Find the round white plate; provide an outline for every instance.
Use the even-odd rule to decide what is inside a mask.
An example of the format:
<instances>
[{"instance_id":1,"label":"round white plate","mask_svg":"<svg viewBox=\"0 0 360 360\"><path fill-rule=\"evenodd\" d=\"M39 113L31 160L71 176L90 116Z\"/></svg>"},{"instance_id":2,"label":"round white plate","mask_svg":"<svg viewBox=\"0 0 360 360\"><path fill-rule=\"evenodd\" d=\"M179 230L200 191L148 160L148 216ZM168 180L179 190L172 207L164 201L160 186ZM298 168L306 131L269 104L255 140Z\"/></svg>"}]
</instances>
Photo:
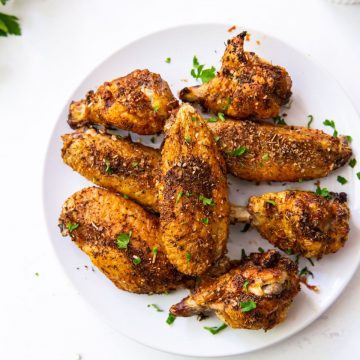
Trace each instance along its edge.
<instances>
[{"instance_id":1,"label":"round white plate","mask_svg":"<svg viewBox=\"0 0 360 360\"><path fill-rule=\"evenodd\" d=\"M352 216L350 237L344 249L319 261L313 266L306 260L300 261L300 268L307 266L315 275L309 282L320 287L320 293L315 293L302 286L302 290L293 303L286 321L269 332L226 329L215 336L202 327L221 325L215 316L199 322L196 318L177 318L171 327L165 322L168 308L186 295L187 291L178 291L168 295L136 295L119 290L97 269L93 269L87 256L78 249L69 238L62 238L57 227L57 220L63 203L67 197L84 187L92 184L63 164L60 154L61 143L60 136L71 131L66 122L68 107L67 103L57 122L49 145L44 174L44 202L47 224L55 250L65 271L81 295L109 320L113 327L131 338L156 349L178 354L196 356L221 356L239 354L263 348L291 336L315 320L341 293L355 271L360 259L359 224L359 181L355 175L358 170L346 166L321 181L321 186L334 191L344 191L348 193ZM122 48L92 71L74 92L69 100L82 98L88 90L93 89L105 81L124 75L137 68L147 68L160 74L171 86L175 95L184 86L197 84L190 76L193 56L197 55L200 63L219 68L225 41L243 30L248 30L251 35L250 41L245 42L246 50L251 50L274 63L284 66L289 72L293 81L293 101L290 109L284 109L282 113L287 113L286 121L290 124L307 125L309 113L315 117L312 126L332 133L332 129L324 127L322 123L324 119L335 119L339 134L353 135L353 148L355 154L359 153L360 140L356 136L360 120L351 103L337 82L307 56L277 39L240 26L231 34L227 30L231 25L204 24L184 26L165 30L152 34ZM279 184L262 184L258 186L229 177L231 202L245 205L250 195L286 189L315 189L314 182ZM242 225L231 226L229 252L232 258L240 257L241 249L245 248L247 252L256 250L260 246L266 249L271 247L253 230L241 233ZM339 174L349 179L346 185L339 184L336 179ZM158 312L147 304L158 304L165 312ZM151 145L148 137L143 137L143 143ZM171 64L164 62L167 57L171 58Z\"/></svg>"}]
</instances>

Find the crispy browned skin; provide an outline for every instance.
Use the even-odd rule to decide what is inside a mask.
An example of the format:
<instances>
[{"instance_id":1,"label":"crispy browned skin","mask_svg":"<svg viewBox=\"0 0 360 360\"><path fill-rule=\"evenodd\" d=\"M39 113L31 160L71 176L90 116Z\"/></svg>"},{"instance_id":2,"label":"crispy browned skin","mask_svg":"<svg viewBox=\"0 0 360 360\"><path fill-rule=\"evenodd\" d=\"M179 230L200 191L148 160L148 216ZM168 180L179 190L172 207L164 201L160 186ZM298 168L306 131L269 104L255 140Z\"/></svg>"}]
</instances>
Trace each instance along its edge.
<instances>
[{"instance_id":1,"label":"crispy browned skin","mask_svg":"<svg viewBox=\"0 0 360 360\"><path fill-rule=\"evenodd\" d=\"M96 184L123 194L127 195L141 204L158 212L158 192L156 188L156 182L158 175L161 156L158 150L135 143L128 139L98 132L94 129L80 129L74 133L63 135L63 140L62 157L65 163L85 177Z\"/></svg>"},{"instance_id":2,"label":"crispy browned skin","mask_svg":"<svg viewBox=\"0 0 360 360\"><path fill-rule=\"evenodd\" d=\"M218 144L225 158L228 172L244 180L257 181L288 181L293 182L301 180L315 179L327 176L330 172L346 164L353 152L347 142L345 137L334 137L326 134L322 131L303 127L283 126L265 123L257 123L249 121L235 121L229 120L207 124L218 139ZM246 152L238 157L230 152L245 146Z\"/></svg>"},{"instance_id":3,"label":"crispy browned skin","mask_svg":"<svg viewBox=\"0 0 360 360\"><path fill-rule=\"evenodd\" d=\"M208 278L199 285L193 293L179 303L171 307L170 311L173 315L186 317L203 313L210 310L215 312L220 319L233 328L251 329L255 330L260 329L268 330L285 320L290 305L300 288L296 265L291 259L283 257L273 249L263 254L257 253L251 254L248 259L218 278ZM246 312L242 311L244 304L250 301L256 302L256 308Z\"/></svg>"},{"instance_id":4,"label":"crispy browned skin","mask_svg":"<svg viewBox=\"0 0 360 360\"><path fill-rule=\"evenodd\" d=\"M88 92L85 99L78 101L73 101L70 105L68 120L69 125L73 128L77 128L90 124L98 124L107 127L116 127L134 132L140 134L152 134L161 132L163 128L165 120L169 117L169 112L178 106L178 102L174 97L166 81L161 78L159 74L152 73L148 70L136 70L125 76L118 78L110 82L106 82L98 88L96 92L92 91Z\"/></svg>"},{"instance_id":5,"label":"crispy browned skin","mask_svg":"<svg viewBox=\"0 0 360 360\"><path fill-rule=\"evenodd\" d=\"M199 86L189 87L184 88L180 93L180 97L183 101L195 103L199 103L207 110L217 114L220 112L232 117L240 119L252 118L253 119L266 119L278 115L281 105L285 104L290 98L292 81L289 75L285 69L279 66L275 66L261 58L252 52L247 52L243 49L246 32L243 32L229 41L222 59L222 66L216 77L206 83Z\"/></svg>"},{"instance_id":6,"label":"crispy browned skin","mask_svg":"<svg viewBox=\"0 0 360 360\"><path fill-rule=\"evenodd\" d=\"M59 225L63 235L69 235L79 248L89 256L94 265L98 267L118 288L135 293L160 293L183 286L190 280L177 271L169 262L164 253L160 235L158 219L133 202L105 189L90 187L77 192L67 199L63 206L59 221ZM128 234L132 232L127 249L117 247L117 239L120 234ZM69 232L67 224L78 224L77 228ZM138 265L134 264L133 259L142 259ZM157 253L155 258L152 250L157 247Z\"/></svg>"},{"instance_id":7,"label":"crispy browned skin","mask_svg":"<svg viewBox=\"0 0 360 360\"><path fill-rule=\"evenodd\" d=\"M191 275L198 275L203 273L226 252L229 224L229 207L225 166L216 146L211 133L195 109L184 103L172 120L172 124L167 133L162 151L162 161L159 191L160 207L160 215L163 243L170 262L181 272ZM210 202L207 206L205 198Z\"/></svg>"},{"instance_id":8,"label":"crispy browned skin","mask_svg":"<svg viewBox=\"0 0 360 360\"><path fill-rule=\"evenodd\" d=\"M270 193L259 196L254 196L249 199L248 209L250 213L252 225L255 226L262 236L275 246L285 251L289 250L294 254L300 254L306 257L315 257L320 258L326 254L335 252L342 248L348 237L349 227L349 209L346 202L346 193L332 194L331 199L327 199L312 192L287 190L276 193Z\"/></svg>"}]
</instances>

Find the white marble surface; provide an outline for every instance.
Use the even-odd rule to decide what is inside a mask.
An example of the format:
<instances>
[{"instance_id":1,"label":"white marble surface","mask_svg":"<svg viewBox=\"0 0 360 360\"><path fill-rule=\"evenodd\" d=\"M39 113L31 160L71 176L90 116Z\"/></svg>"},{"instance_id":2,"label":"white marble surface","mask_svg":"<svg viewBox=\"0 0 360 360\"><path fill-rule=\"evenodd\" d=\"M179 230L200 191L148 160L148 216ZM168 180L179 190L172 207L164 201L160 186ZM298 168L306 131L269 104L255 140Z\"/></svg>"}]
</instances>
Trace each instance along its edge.
<instances>
[{"instance_id":1,"label":"white marble surface","mask_svg":"<svg viewBox=\"0 0 360 360\"><path fill-rule=\"evenodd\" d=\"M174 25L201 22L237 23L271 34L291 44L317 60L337 78L360 113L360 94L359 90L360 72L360 6L340 6L324 0L222 1L168 1L65 0L61 1L39 0L12 0L2 11L16 14L20 17L24 35L19 37L0 38L0 109L1 131L0 149L1 169L1 250L0 273L1 284L0 301L0 359L78 359L80 353L83 360L114 359L180 359L175 356L155 351L138 344L113 331L78 294L65 276L53 252L45 226L42 207L42 170L48 139L55 121L71 92L92 68L121 46L145 34ZM359 270L344 293L322 317L299 334L279 344L258 352L241 356L245 360L279 359L320 359L359 358L357 348L360 320L360 275ZM354 135L360 136L359 129L354 129Z\"/></svg>"}]
</instances>

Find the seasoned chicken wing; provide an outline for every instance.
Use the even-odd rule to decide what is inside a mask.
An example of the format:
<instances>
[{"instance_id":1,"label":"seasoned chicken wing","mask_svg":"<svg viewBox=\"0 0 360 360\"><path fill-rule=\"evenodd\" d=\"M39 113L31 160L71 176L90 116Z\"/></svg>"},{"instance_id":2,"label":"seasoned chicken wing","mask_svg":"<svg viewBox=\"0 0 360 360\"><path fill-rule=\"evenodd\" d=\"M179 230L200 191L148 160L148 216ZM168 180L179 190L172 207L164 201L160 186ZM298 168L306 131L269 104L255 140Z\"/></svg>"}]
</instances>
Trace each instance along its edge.
<instances>
[{"instance_id":1,"label":"seasoned chicken wing","mask_svg":"<svg viewBox=\"0 0 360 360\"><path fill-rule=\"evenodd\" d=\"M196 288L194 292L179 303L171 307L170 311L173 315L186 317L211 311L215 312L218 318L233 328L250 329L254 330L261 329L268 330L285 320L290 304L300 289L297 265L290 259L282 256L274 250L263 253L254 253L228 272L216 278L208 277Z\"/></svg>"},{"instance_id":2,"label":"seasoned chicken wing","mask_svg":"<svg viewBox=\"0 0 360 360\"><path fill-rule=\"evenodd\" d=\"M229 120L212 123L208 123L225 158L228 172L244 180L257 181L290 181L294 182L325 177L332 171L346 164L353 152L344 136L334 137L318 130L301 127L276 125L265 123L257 123L249 121L233 121Z\"/></svg>"},{"instance_id":3,"label":"seasoned chicken wing","mask_svg":"<svg viewBox=\"0 0 360 360\"><path fill-rule=\"evenodd\" d=\"M181 272L191 275L198 275L203 273L226 252L229 223L229 207L225 166L216 146L212 135L204 122L195 109L184 103L171 121L172 125L167 132L162 151L162 159L159 191L160 207L160 220L163 242L169 261Z\"/></svg>"},{"instance_id":4,"label":"seasoned chicken wing","mask_svg":"<svg viewBox=\"0 0 360 360\"><path fill-rule=\"evenodd\" d=\"M281 105L287 103L291 95L291 88L292 82L290 77L286 70L282 67L273 65L251 52L244 51L244 39L246 35L246 30L240 34L229 40L224 54L222 60L222 66L216 77L205 83L199 86L187 87L180 92L180 99L186 102L197 103L202 105L205 109L216 114L220 112L232 117L240 119L252 118L253 119L266 119L278 115Z\"/></svg>"},{"instance_id":5,"label":"seasoned chicken wing","mask_svg":"<svg viewBox=\"0 0 360 360\"><path fill-rule=\"evenodd\" d=\"M62 157L65 163L85 177L96 184L123 194L128 196L135 200L139 203L158 212L158 191L156 188L156 183L158 176L161 156L159 150L144 146L138 143L133 143L130 139L122 138L118 136L100 133L94 129L80 129L73 133L64 135L63 140Z\"/></svg>"},{"instance_id":6,"label":"seasoned chicken wing","mask_svg":"<svg viewBox=\"0 0 360 360\"><path fill-rule=\"evenodd\" d=\"M295 254L300 254L307 258L314 257L321 258L323 255L336 252L343 247L348 237L350 212L346 202L346 193L336 194L332 193L326 198L312 192L302 191L293 191L289 190L275 193L269 193L259 196L254 196L249 199L248 210L251 217L251 224L259 231L262 236L275 246L285 251Z\"/></svg>"},{"instance_id":7,"label":"seasoned chicken wing","mask_svg":"<svg viewBox=\"0 0 360 360\"><path fill-rule=\"evenodd\" d=\"M94 265L98 267L118 288L135 293L160 293L181 287L189 283L189 278L180 273L169 263L164 252L159 231L158 218L148 213L138 205L108 190L93 187L81 190L67 199L63 206L59 221L59 225L63 235L69 235L79 248L89 256Z\"/></svg>"},{"instance_id":8,"label":"seasoned chicken wing","mask_svg":"<svg viewBox=\"0 0 360 360\"><path fill-rule=\"evenodd\" d=\"M169 117L169 112L178 106L178 102L174 97L167 83L158 74L152 73L148 70L136 70L125 76L118 78L110 82L106 82L98 88L96 92L90 91L87 93L86 98L79 101L73 101L70 105L68 120L69 125L73 128L78 128L90 124L98 124L107 127L115 127L141 134L152 134L161 132L163 128L165 120Z\"/></svg>"}]
</instances>

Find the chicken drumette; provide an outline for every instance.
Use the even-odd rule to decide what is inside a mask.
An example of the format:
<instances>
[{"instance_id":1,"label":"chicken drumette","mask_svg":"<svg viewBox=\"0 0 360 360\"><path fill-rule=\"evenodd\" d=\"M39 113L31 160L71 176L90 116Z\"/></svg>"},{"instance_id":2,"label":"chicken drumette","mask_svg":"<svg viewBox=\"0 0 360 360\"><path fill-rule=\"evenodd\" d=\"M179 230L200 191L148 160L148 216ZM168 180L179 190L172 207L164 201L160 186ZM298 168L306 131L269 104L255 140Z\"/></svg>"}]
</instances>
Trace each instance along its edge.
<instances>
[{"instance_id":1,"label":"chicken drumette","mask_svg":"<svg viewBox=\"0 0 360 360\"><path fill-rule=\"evenodd\" d=\"M174 97L167 83L157 74L153 73L148 70L136 70L125 76L118 78L110 82L106 82L98 88L96 92L92 91L88 92L85 99L71 103L69 112L68 123L73 128L78 128L90 124L104 125L106 127L116 127L142 134L152 134L161 132L163 128L165 120L169 117L169 112L178 106L178 102Z\"/></svg>"},{"instance_id":2,"label":"chicken drumette","mask_svg":"<svg viewBox=\"0 0 360 360\"><path fill-rule=\"evenodd\" d=\"M208 277L200 282L193 293L177 304L172 306L170 311L173 315L187 317L214 311L218 318L233 328L250 329L254 330L261 329L268 330L285 320L290 304L300 289L297 265L290 259L282 256L274 250L263 253L254 253L226 273L218 277Z\"/></svg>"},{"instance_id":3,"label":"chicken drumette","mask_svg":"<svg viewBox=\"0 0 360 360\"><path fill-rule=\"evenodd\" d=\"M199 86L189 87L184 88L180 93L181 100L194 103L199 103L207 110L216 114L220 112L232 117L240 119L250 118L255 119L266 119L278 115L281 105L287 103L291 95L291 88L292 82L290 77L286 70L279 66L275 66L261 58L252 52L247 52L243 50L246 33L245 31L229 40L224 54L222 60L222 66L216 77L205 83Z\"/></svg>"},{"instance_id":4,"label":"chicken drumette","mask_svg":"<svg viewBox=\"0 0 360 360\"><path fill-rule=\"evenodd\" d=\"M203 273L217 260L225 254L229 227L229 207L225 164L216 146L212 135L205 123L194 108L184 103L171 120L171 125L167 132L162 151L162 159L159 191L160 207L160 219L163 243L169 260L179 271L191 275L199 275Z\"/></svg>"},{"instance_id":5,"label":"chicken drumette","mask_svg":"<svg viewBox=\"0 0 360 360\"><path fill-rule=\"evenodd\" d=\"M67 199L63 206L59 221L59 225L63 235L69 235L79 248L89 256L94 265L98 267L118 288L135 293L162 293L169 290L190 285L190 278L178 272L167 260L161 240L158 218L148 213L138 205L108 190L93 187L81 190Z\"/></svg>"}]
</instances>

